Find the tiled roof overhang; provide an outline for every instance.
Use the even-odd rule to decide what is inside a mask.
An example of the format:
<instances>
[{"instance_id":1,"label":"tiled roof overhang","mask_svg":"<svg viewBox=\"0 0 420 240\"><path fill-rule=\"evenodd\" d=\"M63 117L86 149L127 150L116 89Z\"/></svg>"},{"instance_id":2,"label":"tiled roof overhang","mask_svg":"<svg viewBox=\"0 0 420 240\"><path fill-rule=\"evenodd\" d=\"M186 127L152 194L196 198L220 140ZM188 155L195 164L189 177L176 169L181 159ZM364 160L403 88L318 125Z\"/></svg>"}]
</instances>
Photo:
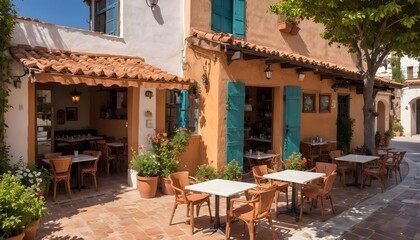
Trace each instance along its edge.
<instances>
[{"instance_id":1,"label":"tiled roof overhang","mask_svg":"<svg viewBox=\"0 0 420 240\"><path fill-rule=\"evenodd\" d=\"M191 80L182 78L145 63L144 59L138 57L90 53L75 52L66 50L49 49L40 47L33 48L27 45L19 45L10 49L12 56L30 70L33 82L58 82L62 84L73 84L84 83L88 85L97 85L101 84L105 86L117 85L123 87L137 87L142 86L146 87L167 88L188 89Z\"/></svg>"},{"instance_id":2,"label":"tiled roof overhang","mask_svg":"<svg viewBox=\"0 0 420 240\"><path fill-rule=\"evenodd\" d=\"M414 79L416 80L412 79L414 80L405 80L404 82L404 86L420 86L420 79Z\"/></svg>"},{"instance_id":3,"label":"tiled roof overhang","mask_svg":"<svg viewBox=\"0 0 420 240\"><path fill-rule=\"evenodd\" d=\"M229 51L242 51L244 60L260 59L264 59L269 62L274 63L280 63L281 67L288 68L292 67L297 69L297 71L313 71L320 75L321 79L347 80L356 85L363 85L363 78L355 69L351 69L330 63L324 61L306 57L298 54L281 51L268 47L252 43L235 37L231 34L206 32L193 29L191 36L186 40L191 44L197 46L203 46L203 41L212 46L217 45L225 47L219 51L228 51L228 64L230 63L230 59ZM375 79L375 87L385 90L395 88L403 88L402 84L393 81L385 78L377 77Z\"/></svg>"}]
</instances>

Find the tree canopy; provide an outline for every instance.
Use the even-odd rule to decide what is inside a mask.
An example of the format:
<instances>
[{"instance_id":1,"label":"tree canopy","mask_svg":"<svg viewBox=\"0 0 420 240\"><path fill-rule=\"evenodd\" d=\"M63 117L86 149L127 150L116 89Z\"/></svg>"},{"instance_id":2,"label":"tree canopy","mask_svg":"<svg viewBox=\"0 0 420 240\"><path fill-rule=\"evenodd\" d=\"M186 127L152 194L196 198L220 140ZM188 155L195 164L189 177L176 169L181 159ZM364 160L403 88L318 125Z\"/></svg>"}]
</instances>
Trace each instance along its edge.
<instances>
[{"instance_id":1,"label":"tree canopy","mask_svg":"<svg viewBox=\"0 0 420 240\"><path fill-rule=\"evenodd\" d=\"M323 24L325 28L321 34L322 38L328 40L330 44L335 43L347 47L349 51L356 54L357 59L356 66L364 81L364 104L363 108L364 124L364 136L365 146L374 147L374 101L377 91L374 87L375 74L387 55L391 52L396 55L406 55L412 57L420 57L420 0L296 0L284 0L270 6L268 11L287 18L309 19L317 23Z\"/></svg>"}]
</instances>

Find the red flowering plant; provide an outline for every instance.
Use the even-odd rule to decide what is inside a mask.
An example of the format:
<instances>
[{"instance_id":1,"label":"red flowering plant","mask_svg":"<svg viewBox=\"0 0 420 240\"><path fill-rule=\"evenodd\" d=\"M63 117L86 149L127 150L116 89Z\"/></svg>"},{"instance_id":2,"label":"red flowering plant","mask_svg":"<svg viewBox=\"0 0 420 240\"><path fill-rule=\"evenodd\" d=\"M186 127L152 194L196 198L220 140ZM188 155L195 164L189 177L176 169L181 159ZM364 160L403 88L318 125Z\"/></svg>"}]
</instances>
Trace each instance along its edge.
<instances>
[{"instance_id":1,"label":"red flowering plant","mask_svg":"<svg viewBox=\"0 0 420 240\"><path fill-rule=\"evenodd\" d=\"M168 177L168 175L177 171L178 169L178 155L184 151L188 143L188 139L191 133L186 129L176 129L172 138L165 132L158 133L155 135L147 135L148 140L152 148L160 167L159 172L159 177Z\"/></svg>"},{"instance_id":2,"label":"red flowering plant","mask_svg":"<svg viewBox=\"0 0 420 240\"><path fill-rule=\"evenodd\" d=\"M305 170L307 167L307 162L306 158L302 157L302 155L300 152L298 153L294 151L287 159L286 157L285 165L286 169L301 170Z\"/></svg>"}]
</instances>

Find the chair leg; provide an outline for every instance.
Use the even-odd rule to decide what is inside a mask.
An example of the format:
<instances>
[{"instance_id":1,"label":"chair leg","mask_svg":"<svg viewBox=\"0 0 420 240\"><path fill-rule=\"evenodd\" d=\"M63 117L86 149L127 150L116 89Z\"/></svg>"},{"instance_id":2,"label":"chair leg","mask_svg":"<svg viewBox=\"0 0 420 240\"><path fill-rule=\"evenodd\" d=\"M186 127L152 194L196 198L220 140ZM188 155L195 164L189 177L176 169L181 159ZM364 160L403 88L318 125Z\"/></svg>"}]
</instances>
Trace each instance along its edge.
<instances>
[{"instance_id":1,"label":"chair leg","mask_svg":"<svg viewBox=\"0 0 420 240\"><path fill-rule=\"evenodd\" d=\"M301 192L301 196L300 199L301 197L300 201L301 205L300 203L300 213L299 220L301 223L303 212L303 207L304 203L303 199L304 199L303 195Z\"/></svg>"},{"instance_id":2,"label":"chair leg","mask_svg":"<svg viewBox=\"0 0 420 240\"><path fill-rule=\"evenodd\" d=\"M248 228L249 232L250 240L254 240L255 236L254 235L254 222L249 222L248 224Z\"/></svg>"},{"instance_id":3,"label":"chair leg","mask_svg":"<svg viewBox=\"0 0 420 240\"><path fill-rule=\"evenodd\" d=\"M333 196L329 195L330 202L333 213L335 216L335 211L332 199L332 197Z\"/></svg>"},{"instance_id":4,"label":"chair leg","mask_svg":"<svg viewBox=\"0 0 420 240\"><path fill-rule=\"evenodd\" d=\"M274 228L272 223L272 219L270 215L267 216L268 220L268 221L272 231L272 239L277 239L275 237L275 233Z\"/></svg>"},{"instance_id":5,"label":"chair leg","mask_svg":"<svg viewBox=\"0 0 420 240\"><path fill-rule=\"evenodd\" d=\"M194 208L193 204L190 204L190 221L191 233L193 236L194 232Z\"/></svg>"},{"instance_id":6,"label":"chair leg","mask_svg":"<svg viewBox=\"0 0 420 240\"><path fill-rule=\"evenodd\" d=\"M323 222L324 220L324 210L323 197L320 197L319 200L321 208L320 211L321 209L321 218Z\"/></svg>"},{"instance_id":7,"label":"chair leg","mask_svg":"<svg viewBox=\"0 0 420 240\"><path fill-rule=\"evenodd\" d=\"M402 178L400 169L398 169L399 174L400 178L400 181L402 181Z\"/></svg>"},{"instance_id":8,"label":"chair leg","mask_svg":"<svg viewBox=\"0 0 420 240\"><path fill-rule=\"evenodd\" d=\"M288 196L288 188L286 188L285 191L286 202L287 208L289 207Z\"/></svg>"},{"instance_id":9,"label":"chair leg","mask_svg":"<svg viewBox=\"0 0 420 240\"><path fill-rule=\"evenodd\" d=\"M56 200L56 196L57 184L59 183L54 180L54 184L53 199L54 203Z\"/></svg>"},{"instance_id":10,"label":"chair leg","mask_svg":"<svg viewBox=\"0 0 420 240\"><path fill-rule=\"evenodd\" d=\"M109 176L110 167L110 163L111 164L109 160L107 160L107 176Z\"/></svg>"},{"instance_id":11,"label":"chair leg","mask_svg":"<svg viewBox=\"0 0 420 240\"><path fill-rule=\"evenodd\" d=\"M71 178L67 179L66 184L67 182L67 187L70 199L71 197L72 199L70 184L70 179Z\"/></svg>"},{"instance_id":12,"label":"chair leg","mask_svg":"<svg viewBox=\"0 0 420 240\"><path fill-rule=\"evenodd\" d=\"M175 200L172 210L172 212L169 224L172 225L172 223L175 211L176 210L178 205L177 204Z\"/></svg>"},{"instance_id":13,"label":"chair leg","mask_svg":"<svg viewBox=\"0 0 420 240\"><path fill-rule=\"evenodd\" d=\"M82 172L81 175L81 186L84 186L84 177L86 173Z\"/></svg>"},{"instance_id":14,"label":"chair leg","mask_svg":"<svg viewBox=\"0 0 420 240\"><path fill-rule=\"evenodd\" d=\"M98 191L97 183L96 172L92 174L93 182L95 186L96 191Z\"/></svg>"},{"instance_id":15,"label":"chair leg","mask_svg":"<svg viewBox=\"0 0 420 240\"><path fill-rule=\"evenodd\" d=\"M273 200L275 201L275 209L276 217L278 217L278 202L280 194L279 193L281 192L277 191L276 190L275 195Z\"/></svg>"},{"instance_id":16,"label":"chair leg","mask_svg":"<svg viewBox=\"0 0 420 240\"><path fill-rule=\"evenodd\" d=\"M231 228L230 230L231 226L230 228L231 220L231 216L228 214L227 213L226 220L226 226L225 239L228 240L230 236L230 232Z\"/></svg>"}]
</instances>

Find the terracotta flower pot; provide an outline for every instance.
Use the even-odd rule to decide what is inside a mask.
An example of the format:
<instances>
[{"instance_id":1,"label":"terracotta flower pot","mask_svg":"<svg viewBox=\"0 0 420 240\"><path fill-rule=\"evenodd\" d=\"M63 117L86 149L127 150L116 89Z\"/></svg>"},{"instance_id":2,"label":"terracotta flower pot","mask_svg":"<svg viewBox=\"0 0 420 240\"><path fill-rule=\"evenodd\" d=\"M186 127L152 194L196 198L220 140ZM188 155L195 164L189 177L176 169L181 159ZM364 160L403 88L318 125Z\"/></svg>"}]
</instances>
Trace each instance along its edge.
<instances>
[{"instance_id":1,"label":"terracotta flower pot","mask_svg":"<svg viewBox=\"0 0 420 240\"><path fill-rule=\"evenodd\" d=\"M151 198L155 197L157 189L158 179L158 177L145 177L137 176L137 185L139 193L142 198Z\"/></svg>"},{"instance_id":2,"label":"terracotta flower pot","mask_svg":"<svg viewBox=\"0 0 420 240\"><path fill-rule=\"evenodd\" d=\"M292 24L288 22L282 21L284 22L279 22L278 24L278 28L281 32L290 33L293 27L293 24Z\"/></svg>"},{"instance_id":3,"label":"terracotta flower pot","mask_svg":"<svg viewBox=\"0 0 420 240\"><path fill-rule=\"evenodd\" d=\"M293 25L291 30L290 33L292 35L296 35L300 30L300 29L297 25Z\"/></svg>"},{"instance_id":4,"label":"terracotta flower pot","mask_svg":"<svg viewBox=\"0 0 420 240\"><path fill-rule=\"evenodd\" d=\"M24 238L25 234L24 232L20 234L19 235L7 238L7 240L22 240Z\"/></svg>"},{"instance_id":5,"label":"terracotta flower pot","mask_svg":"<svg viewBox=\"0 0 420 240\"><path fill-rule=\"evenodd\" d=\"M39 219L38 219L29 226L26 228L25 235L23 239L26 240L33 240L35 239L38 228L40 221Z\"/></svg>"},{"instance_id":6,"label":"terracotta flower pot","mask_svg":"<svg viewBox=\"0 0 420 240\"><path fill-rule=\"evenodd\" d=\"M160 178L161 189L163 194L170 195L174 195L175 193L170 184L170 182L169 178Z\"/></svg>"}]
</instances>

